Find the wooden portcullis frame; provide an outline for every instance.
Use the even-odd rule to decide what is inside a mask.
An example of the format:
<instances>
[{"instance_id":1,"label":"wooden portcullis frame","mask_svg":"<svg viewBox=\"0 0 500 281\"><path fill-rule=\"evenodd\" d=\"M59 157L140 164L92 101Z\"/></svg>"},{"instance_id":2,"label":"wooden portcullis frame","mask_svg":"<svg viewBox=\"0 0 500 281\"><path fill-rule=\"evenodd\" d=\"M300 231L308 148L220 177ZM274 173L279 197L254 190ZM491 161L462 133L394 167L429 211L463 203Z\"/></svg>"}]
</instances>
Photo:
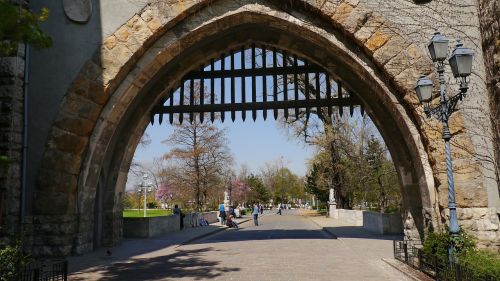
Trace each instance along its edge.
<instances>
[{"instance_id":1,"label":"wooden portcullis frame","mask_svg":"<svg viewBox=\"0 0 500 281\"><path fill-rule=\"evenodd\" d=\"M257 111L262 111L263 119L267 119L268 110L272 110L275 120L279 115L279 110L283 110L284 119L288 119L291 112L297 119L301 113L308 119L311 113L320 114L327 111L330 116L334 113L332 107L338 108L339 114L343 115L346 106L352 117L355 106L360 106L362 115L364 110L361 100L354 94L344 88L341 82L333 79L329 73L323 68L284 50L279 50L273 47L263 46L256 47L253 43L250 47L243 46L232 50L227 54L222 54L217 59L213 58L199 68L188 73L182 78L180 83L168 91L169 96L161 99L160 103L154 107L151 113L151 123L154 124L156 114L161 125L165 114L172 125L177 114L178 121L182 124L185 114L189 114L189 121L193 122L196 114L202 123L207 113L212 123L218 116L224 122L226 112L230 112L232 122L236 120L236 112L241 112L241 116L244 121L248 110L250 112L254 121L257 117ZM322 112L320 108L328 108Z\"/></svg>"}]
</instances>

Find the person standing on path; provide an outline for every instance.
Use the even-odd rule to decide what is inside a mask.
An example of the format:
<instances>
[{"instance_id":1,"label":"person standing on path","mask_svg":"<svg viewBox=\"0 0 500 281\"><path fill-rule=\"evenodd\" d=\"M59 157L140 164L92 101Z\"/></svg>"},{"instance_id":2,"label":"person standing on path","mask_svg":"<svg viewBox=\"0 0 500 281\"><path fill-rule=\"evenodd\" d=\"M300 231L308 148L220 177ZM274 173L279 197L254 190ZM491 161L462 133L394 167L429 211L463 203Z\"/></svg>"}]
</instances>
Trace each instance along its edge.
<instances>
[{"instance_id":1,"label":"person standing on path","mask_svg":"<svg viewBox=\"0 0 500 281\"><path fill-rule=\"evenodd\" d=\"M184 215L183 215L181 210L176 203L173 210L173 214L179 215L180 217L180 228L182 231L183 227L183 223Z\"/></svg>"},{"instance_id":2,"label":"person standing on path","mask_svg":"<svg viewBox=\"0 0 500 281\"><path fill-rule=\"evenodd\" d=\"M259 204L259 209L260 215L263 215L264 208L262 204Z\"/></svg>"},{"instance_id":3,"label":"person standing on path","mask_svg":"<svg viewBox=\"0 0 500 281\"><path fill-rule=\"evenodd\" d=\"M258 220L259 210L259 206L258 204L254 204L253 209L252 216L253 214L254 225L257 226L258 226Z\"/></svg>"},{"instance_id":4,"label":"person standing on path","mask_svg":"<svg viewBox=\"0 0 500 281\"><path fill-rule=\"evenodd\" d=\"M278 208L277 214L282 215L282 212L281 203L279 204L278 205L277 210Z\"/></svg>"},{"instance_id":5,"label":"person standing on path","mask_svg":"<svg viewBox=\"0 0 500 281\"><path fill-rule=\"evenodd\" d=\"M226 217L225 207L224 204L220 204L219 209L219 216L221 220L221 224L224 225L225 225Z\"/></svg>"}]
</instances>

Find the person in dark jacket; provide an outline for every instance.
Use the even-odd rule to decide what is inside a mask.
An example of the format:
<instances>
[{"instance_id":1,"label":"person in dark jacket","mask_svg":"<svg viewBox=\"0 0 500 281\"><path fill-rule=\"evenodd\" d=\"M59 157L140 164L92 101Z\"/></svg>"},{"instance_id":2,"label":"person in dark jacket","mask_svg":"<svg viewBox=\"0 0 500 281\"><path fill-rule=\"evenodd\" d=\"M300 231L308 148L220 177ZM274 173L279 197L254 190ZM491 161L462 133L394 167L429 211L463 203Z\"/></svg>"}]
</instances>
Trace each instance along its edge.
<instances>
[{"instance_id":1,"label":"person in dark jacket","mask_svg":"<svg viewBox=\"0 0 500 281\"><path fill-rule=\"evenodd\" d=\"M183 229L183 222L184 216L181 210L178 206L177 203L174 207L173 212L173 214L176 214L180 216L180 229Z\"/></svg>"}]
</instances>

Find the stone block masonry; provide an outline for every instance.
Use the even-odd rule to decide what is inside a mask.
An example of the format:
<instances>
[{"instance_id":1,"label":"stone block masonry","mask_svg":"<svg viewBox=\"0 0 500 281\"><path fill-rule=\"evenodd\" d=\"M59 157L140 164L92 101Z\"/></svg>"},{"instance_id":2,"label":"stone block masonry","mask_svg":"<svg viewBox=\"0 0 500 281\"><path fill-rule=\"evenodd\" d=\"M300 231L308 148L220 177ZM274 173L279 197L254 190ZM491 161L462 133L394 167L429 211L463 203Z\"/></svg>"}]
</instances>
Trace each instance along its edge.
<instances>
[{"instance_id":1,"label":"stone block masonry","mask_svg":"<svg viewBox=\"0 0 500 281\"><path fill-rule=\"evenodd\" d=\"M20 221L21 187L23 132L23 92L25 60L24 45L19 45L19 50L16 56L6 57L0 57L0 155L8 157L9 163L8 167L0 167L0 240L5 242L19 231Z\"/></svg>"}]
</instances>

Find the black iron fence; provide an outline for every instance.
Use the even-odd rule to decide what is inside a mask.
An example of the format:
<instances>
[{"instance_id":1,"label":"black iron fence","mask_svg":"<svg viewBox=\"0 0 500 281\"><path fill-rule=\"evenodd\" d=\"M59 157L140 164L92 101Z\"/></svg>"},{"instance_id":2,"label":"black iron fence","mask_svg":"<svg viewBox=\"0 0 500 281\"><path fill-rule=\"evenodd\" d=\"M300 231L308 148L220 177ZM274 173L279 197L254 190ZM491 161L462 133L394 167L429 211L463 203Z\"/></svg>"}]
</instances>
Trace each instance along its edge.
<instances>
[{"instance_id":1,"label":"black iron fence","mask_svg":"<svg viewBox=\"0 0 500 281\"><path fill-rule=\"evenodd\" d=\"M418 247L410 241L393 241L394 253L395 259L405 263L414 268L432 277L436 280L443 281L495 281L500 280L500 277L493 276L485 277L476 277L472 271L466 267L462 266L458 263L441 259L434 255L430 255L423 252L421 248Z\"/></svg>"},{"instance_id":2,"label":"black iron fence","mask_svg":"<svg viewBox=\"0 0 500 281\"><path fill-rule=\"evenodd\" d=\"M67 281L68 269L68 264L66 260L59 261L54 261L36 262L32 263L25 267L20 270L19 275L19 281Z\"/></svg>"}]
</instances>

